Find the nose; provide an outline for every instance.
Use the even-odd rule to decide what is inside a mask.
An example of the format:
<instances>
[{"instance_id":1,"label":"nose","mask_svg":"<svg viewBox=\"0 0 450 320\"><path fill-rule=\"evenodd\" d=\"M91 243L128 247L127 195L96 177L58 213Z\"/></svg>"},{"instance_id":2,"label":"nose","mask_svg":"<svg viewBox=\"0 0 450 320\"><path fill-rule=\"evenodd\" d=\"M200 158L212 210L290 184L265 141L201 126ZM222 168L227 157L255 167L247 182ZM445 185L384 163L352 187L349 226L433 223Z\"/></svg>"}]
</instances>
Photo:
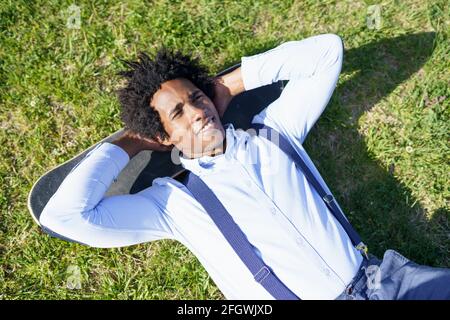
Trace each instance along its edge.
<instances>
[{"instance_id":1,"label":"nose","mask_svg":"<svg viewBox=\"0 0 450 320\"><path fill-rule=\"evenodd\" d=\"M203 123L203 122L209 115L209 114L204 106L198 107L194 105L190 104L188 104L188 109L191 115L191 122L193 125L197 123L198 122Z\"/></svg>"}]
</instances>

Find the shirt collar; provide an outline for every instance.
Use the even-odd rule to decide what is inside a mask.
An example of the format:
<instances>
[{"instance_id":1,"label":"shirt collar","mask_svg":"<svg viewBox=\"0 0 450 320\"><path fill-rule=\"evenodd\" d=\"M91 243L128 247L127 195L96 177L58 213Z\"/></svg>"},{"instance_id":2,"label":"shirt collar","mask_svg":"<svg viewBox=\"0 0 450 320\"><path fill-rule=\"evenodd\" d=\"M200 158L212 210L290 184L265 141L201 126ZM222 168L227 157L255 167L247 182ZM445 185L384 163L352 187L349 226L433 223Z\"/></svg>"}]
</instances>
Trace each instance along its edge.
<instances>
[{"instance_id":1,"label":"shirt collar","mask_svg":"<svg viewBox=\"0 0 450 320\"><path fill-rule=\"evenodd\" d=\"M222 167L221 165L234 160L235 159L236 147L236 141L237 139L236 132L233 125L230 123L223 125L225 130L226 142L226 148L224 153L214 156L204 156L197 158L191 159L185 158L181 156L180 159L182 166L186 169L200 176L201 175L207 172L213 172L217 170Z\"/></svg>"}]
</instances>

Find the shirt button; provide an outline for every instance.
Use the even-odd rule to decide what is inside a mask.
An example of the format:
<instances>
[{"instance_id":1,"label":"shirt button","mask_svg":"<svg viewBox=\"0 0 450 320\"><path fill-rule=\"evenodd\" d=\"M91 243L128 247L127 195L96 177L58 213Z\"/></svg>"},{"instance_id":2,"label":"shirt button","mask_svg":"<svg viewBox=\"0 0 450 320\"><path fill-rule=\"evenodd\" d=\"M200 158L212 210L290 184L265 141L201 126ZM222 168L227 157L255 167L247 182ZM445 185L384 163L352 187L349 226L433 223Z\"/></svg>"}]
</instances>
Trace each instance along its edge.
<instances>
[{"instance_id":1,"label":"shirt button","mask_svg":"<svg viewBox=\"0 0 450 320\"><path fill-rule=\"evenodd\" d=\"M324 274L329 277L331 274L330 270L328 268L324 268L323 271Z\"/></svg>"},{"instance_id":2,"label":"shirt button","mask_svg":"<svg viewBox=\"0 0 450 320\"><path fill-rule=\"evenodd\" d=\"M299 238L296 238L296 241L299 246L303 247L304 246L304 242L303 239Z\"/></svg>"},{"instance_id":3,"label":"shirt button","mask_svg":"<svg viewBox=\"0 0 450 320\"><path fill-rule=\"evenodd\" d=\"M273 215L276 215L277 213L277 212L276 208L272 207L271 208L270 210Z\"/></svg>"}]
</instances>

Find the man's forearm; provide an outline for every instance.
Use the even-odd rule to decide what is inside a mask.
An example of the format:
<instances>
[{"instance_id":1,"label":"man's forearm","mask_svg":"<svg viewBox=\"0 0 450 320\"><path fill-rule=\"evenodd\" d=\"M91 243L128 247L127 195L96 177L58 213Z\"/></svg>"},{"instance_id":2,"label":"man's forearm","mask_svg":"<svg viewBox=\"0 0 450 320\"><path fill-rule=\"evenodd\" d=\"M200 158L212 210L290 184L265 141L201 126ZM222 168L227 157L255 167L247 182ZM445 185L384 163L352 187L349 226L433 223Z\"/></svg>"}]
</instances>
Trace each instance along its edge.
<instances>
[{"instance_id":1,"label":"man's forearm","mask_svg":"<svg viewBox=\"0 0 450 320\"><path fill-rule=\"evenodd\" d=\"M120 147L125 151L126 151L129 156L130 159L134 157L140 151L139 146L136 142L131 140L130 138L122 136L115 140L111 142L111 143L116 145Z\"/></svg>"},{"instance_id":2,"label":"man's forearm","mask_svg":"<svg viewBox=\"0 0 450 320\"><path fill-rule=\"evenodd\" d=\"M223 81L222 84L226 87L228 88L230 95L234 97L235 96L241 93L245 90L242 78L241 69L241 67L240 67L220 77Z\"/></svg>"},{"instance_id":3,"label":"man's forearm","mask_svg":"<svg viewBox=\"0 0 450 320\"><path fill-rule=\"evenodd\" d=\"M164 145L152 139L143 137L139 134L135 133L130 130L126 130L120 137L111 142L111 143L116 145L122 148L128 155L130 159L143 150L152 150L164 152L166 151L170 151L172 147L171 145Z\"/></svg>"},{"instance_id":4,"label":"man's forearm","mask_svg":"<svg viewBox=\"0 0 450 320\"><path fill-rule=\"evenodd\" d=\"M118 176L129 161L128 155L120 148L108 143L100 144L82 159L77 165L65 178L56 192L48 202L43 210L40 218L42 223L51 229L56 221L68 221L70 216L76 217L94 209L101 200L111 184Z\"/></svg>"},{"instance_id":5,"label":"man's forearm","mask_svg":"<svg viewBox=\"0 0 450 320\"><path fill-rule=\"evenodd\" d=\"M236 96L245 90L241 72L241 68L240 67L226 74L215 78L214 99L213 101L218 112L221 118L223 116L231 100Z\"/></svg>"}]
</instances>

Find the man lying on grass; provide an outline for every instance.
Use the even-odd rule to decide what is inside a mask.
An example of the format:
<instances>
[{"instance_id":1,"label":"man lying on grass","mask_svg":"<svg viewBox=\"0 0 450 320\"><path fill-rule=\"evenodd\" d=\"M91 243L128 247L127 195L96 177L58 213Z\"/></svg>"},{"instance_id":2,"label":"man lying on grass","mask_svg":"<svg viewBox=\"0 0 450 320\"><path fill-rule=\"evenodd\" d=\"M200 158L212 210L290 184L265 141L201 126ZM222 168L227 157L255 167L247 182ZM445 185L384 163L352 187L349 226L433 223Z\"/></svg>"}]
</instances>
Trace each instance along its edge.
<instances>
[{"instance_id":1,"label":"man lying on grass","mask_svg":"<svg viewBox=\"0 0 450 320\"><path fill-rule=\"evenodd\" d=\"M304 160L313 176L322 181L318 172L302 146L307 135L329 102L340 74L343 57L343 46L340 37L332 34L324 34L297 41L290 41L264 53L242 58L240 67L225 75L213 78L194 58L163 48L152 58L142 53L137 62L127 62L128 69L120 74L127 79L127 85L118 92L122 110L121 116L127 130L123 136L111 143L103 143L91 153L69 174L43 211L39 221L45 227L66 237L93 247L120 247L162 239L176 239L189 248L197 257L227 299L450 299L450 270L417 265L393 250L387 250L382 260L366 254L364 245L354 243L355 232L349 232L348 220L337 220L330 198L320 196L310 177L289 154L266 137L234 128L232 124L222 124L221 119L231 99L239 93L282 80L289 80L280 97L253 118L252 123L266 125L278 132ZM170 177L156 178L151 187L134 194L103 197L106 191L132 157L142 150L179 151L182 165L209 187L231 222L225 228L212 219L215 210L206 210L186 185ZM241 231L241 243L251 244L252 250L242 253L242 248L233 246L230 233L236 234L236 227ZM262 267L254 269L249 264L249 256ZM324 183L326 193L331 194Z\"/></svg>"}]
</instances>

